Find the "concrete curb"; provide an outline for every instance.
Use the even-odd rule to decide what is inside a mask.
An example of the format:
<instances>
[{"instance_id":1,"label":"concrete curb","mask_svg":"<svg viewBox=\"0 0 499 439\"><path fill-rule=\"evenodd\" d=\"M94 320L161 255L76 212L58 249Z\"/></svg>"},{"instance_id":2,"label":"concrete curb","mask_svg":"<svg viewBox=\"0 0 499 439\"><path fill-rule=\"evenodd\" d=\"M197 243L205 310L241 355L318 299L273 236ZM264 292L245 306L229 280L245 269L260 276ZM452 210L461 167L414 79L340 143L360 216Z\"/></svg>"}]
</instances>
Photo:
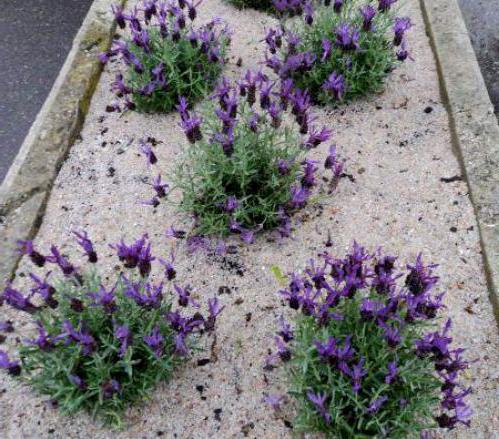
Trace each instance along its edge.
<instances>
[{"instance_id":1,"label":"concrete curb","mask_svg":"<svg viewBox=\"0 0 499 439\"><path fill-rule=\"evenodd\" d=\"M45 210L46 203L53 183L70 148L79 134L89 107L90 101L100 76L102 69L97 57L98 53L109 48L115 29L115 25L108 0L94 0L84 21L73 42L72 47L48 97L31 128L14 162L0 187L0 241L2 245L0 256L0 286L12 277L19 261L16 242L20 239L30 239L36 234Z\"/></svg>"},{"instance_id":2,"label":"concrete curb","mask_svg":"<svg viewBox=\"0 0 499 439\"><path fill-rule=\"evenodd\" d=\"M479 227L482 249L490 296L496 318L499 324L499 126L481 73L468 34L457 0L421 0L424 17L437 60L442 89L450 117L450 122L454 145L461 164L463 174L467 180Z\"/></svg>"}]
</instances>

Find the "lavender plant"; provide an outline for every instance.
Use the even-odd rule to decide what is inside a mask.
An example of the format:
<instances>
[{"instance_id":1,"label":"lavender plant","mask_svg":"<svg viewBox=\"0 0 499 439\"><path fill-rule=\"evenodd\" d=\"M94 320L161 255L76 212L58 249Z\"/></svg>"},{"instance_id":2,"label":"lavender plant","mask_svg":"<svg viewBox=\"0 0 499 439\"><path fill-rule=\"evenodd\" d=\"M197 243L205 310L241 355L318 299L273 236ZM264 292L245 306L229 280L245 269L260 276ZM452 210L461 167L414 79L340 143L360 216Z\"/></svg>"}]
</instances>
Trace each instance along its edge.
<instances>
[{"instance_id":1,"label":"lavender plant","mask_svg":"<svg viewBox=\"0 0 499 439\"><path fill-rule=\"evenodd\" d=\"M219 18L197 28L194 23L197 17L197 4L188 0L178 0L168 3L155 0L144 0L139 7L127 13L119 6L112 6L117 23L122 30L128 25L131 35L130 41L114 40L111 50L100 55L101 61L106 64L111 58L120 58L127 68L126 72L117 73L112 89L123 102L122 108L117 102L107 107L109 111L119 111L123 108L147 112L170 112L183 95L190 103L204 97L211 89L222 70L226 53L230 42L229 32Z\"/></svg>"},{"instance_id":2,"label":"lavender plant","mask_svg":"<svg viewBox=\"0 0 499 439\"><path fill-rule=\"evenodd\" d=\"M269 367L276 365L279 359L286 364L290 395L296 400L298 412L295 424L297 431L326 433L328 437L348 438L357 437L417 437L420 432L436 427L451 429L458 424L469 425L471 411L465 399L472 389L462 387L458 380L460 372L469 367L469 363L463 358L463 348L452 348L450 335L451 323L449 319L440 330L436 318L443 305L443 295L431 293L439 278L433 274L434 265L424 265L420 254L413 265L407 265L407 272L398 272L395 268L396 258L382 253L369 254L355 242L353 248L342 260L323 252L320 263L312 259L303 276L292 273L288 289L279 292L291 308L299 312L294 321L295 327L283 321L276 337L277 351L269 357ZM274 405L281 400L276 395L266 400Z\"/></svg>"},{"instance_id":3,"label":"lavender plant","mask_svg":"<svg viewBox=\"0 0 499 439\"><path fill-rule=\"evenodd\" d=\"M130 404L149 397L152 388L161 381L169 381L175 367L186 361L198 335L214 331L216 318L222 309L216 298L208 300L209 314L205 317L198 311L188 315L181 310L187 307L199 308L199 304L193 299L190 287L173 283L174 294L178 299L178 306L173 309L174 298L165 298L165 284L176 280L176 272L172 260L158 259L164 267L164 279L154 284L149 275L155 258L151 253L151 244L145 235L130 245L123 242L111 246L129 273L122 273L113 285L104 286L104 277L94 268L84 271L77 268L52 245L50 255L44 256L34 250L31 242L21 242L21 250L41 265L57 265L63 274L62 278L53 278L50 271L43 277L30 273L34 285L27 295L9 285L0 297L0 304L6 303L17 310L32 314L36 337L25 340L19 351L19 360L11 360L6 351L0 351L0 366L13 376L18 376L41 393L56 401L63 413L72 414L82 409L116 427L123 426L123 412ZM78 241L88 256L88 262L97 266L99 259L87 234L78 234Z\"/></svg>"},{"instance_id":4,"label":"lavender plant","mask_svg":"<svg viewBox=\"0 0 499 439\"><path fill-rule=\"evenodd\" d=\"M385 79L398 63L407 59L409 55L404 34L411 26L410 18L400 18L393 16L392 5L398 0L340 0L328 1L322 6L309 2L279 0L274 3L279 11L285 14L298 14L303 16L304 24L294 20L281 22L281 27L268 30L265 40L267 45L266 64L283 80L291 78L298 88L308 91L315 103L336 105L354 98L382 90Z\"/></svg>"},{"instance_id":5,"label":"lavender plant","mask_svg":"<svg viewBox=\"0 0 499 439\"><path fill-rule=\"evenodd\" d=\"M291 228L290 217L295 211L305 206L317 181L318 163L306 157L307 151L328 140L331 134L330 129L313 127L309 112L310 102L308 94L294 89L292 81L284 81L279 84L272 82L262 73L249 71L237 85L224 78L218 85L211 101L198 114L188 109L186 100L182 99L178 108L181 116L181 125L189 142L184 159L175 176L176 187L181 189L183 197L180 208L195 217L197 233L225 235L229 233L238 233L244 241L251 242L256 231L263 229L276 229L284 236L288 236ZM335 147L331 147L325 167L331 170L333 181L340 176L343 164L337 159ZM291 110L294 121L286 116L286 110Z\"/></svg>"}]
</instances>

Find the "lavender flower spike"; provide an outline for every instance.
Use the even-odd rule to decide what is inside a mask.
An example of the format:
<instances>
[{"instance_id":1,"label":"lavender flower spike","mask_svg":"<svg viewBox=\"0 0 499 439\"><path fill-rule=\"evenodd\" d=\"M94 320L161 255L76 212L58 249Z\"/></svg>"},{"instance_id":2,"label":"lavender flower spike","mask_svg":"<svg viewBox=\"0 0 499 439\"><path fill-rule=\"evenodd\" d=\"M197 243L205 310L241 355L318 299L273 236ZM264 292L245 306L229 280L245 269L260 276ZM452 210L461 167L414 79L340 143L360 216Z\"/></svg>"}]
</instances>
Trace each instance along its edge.
<instances>
[{"instance_id":1,"label":"lavender flower spike","mask_svg":"<svg viewBox=\"0 0 499 439\"><path fill-rule=\"evenodd\" d=\"M367 410L367 411L369 414L373 414L377 412L381 407L388 399L388 397L387 396L383 396L374 400L369 406Z\"/></svg>"},{"instance_id":2,"label":"lavender flower spike","mask_svg":"<svg viewBox=\"0 0 499 439\"><path fill-rule=\"evenodd\" d=\"M331 424L331 416L326 407L327 396L325 392L323 393L315 393L310 390L307 393L307 397L310 402L314 405L319 414L323 417L327 424Z\"/></svg>"},{"instance_id":3,"label":"lavender flower spike","mask_svg":"<svg viewBox=\"0 0 499 439\"><path fill-rule=\"evenodd\" d=\"M84 232L79 232L73 231L74 235L78 238L77 242L82 248L86 254L90 263L96 263L98 260L97 254L94 249L92 241L89 238L87 232L83 231Z\"/></svg>"},{"instance_id":4,"label":"lavender flower spike","mask_svg":"<svg viewBox=\"0 0 499 439\"><path fill-rule=\"evenodd\" d=\"M360 12L363 18L363 30L367 32L372 30L372 21L376 14L376 11L374 7L370 5L366 5L360 8Z\"/></svg>"},{"instance_id":5,"label":"lavender flower spike","mask_svg":"<svg viewBox=\"0 0 499 439\"><path fill-rule=\"evenodd\" d=\"M215 326L216 320L218 316L223 310L226 306L220 306L217 296L213 298L208 300L209 315L205 322L205 329L209 331L213 330Z\"/></svg>"},{"instance_id":6,"label":"lavender flower spike","mask_svg":"<svg viewBox=\"0 0 499 439\"><path fill-rule=\"evenodd\" d=\"M159 358L162 354L163 346L164 342L164 338L162 335L158 326L156 326L150 335L144 336L144 340L147 345L153 350L155 355Z\"/></svg>"},{"instance_id":7,"label":"lavender flower spike","mask_svg":"<svg viewBox=\"0 0 499 439\"><path fill-rule=\"evenodd\" d=\"M378 10L382 12L386 12L390 9L393 4L397 2L397 0L378 0Z\"/></svg>"},{"instance_id":8,"label":"lavender flower spike","mask_svg":"<svg viewBox=\"0 0 499 439\"><path fill-rule=\"evenodd\" d=\"M148 143L141 140L140 143L140 149L143 154L147 158L148 164L152 165L156 164L158 160L152 148Z\"/></svg>"},{"instance_id":9,"label":"lavender flower spike","mask_svg":"<svg viewBox=\"0 0 499 439\"><path fill-rule=\"evenodd\" d=\"M0 349L0 369L6 369L10 375L15 376L16 376L20 375L21 371L20 361L10 361L8 354L4 351Z\"/></svg>"},{"instance_id":10,"label":"lavender flower spike","mask_svg":"<svg viewBox=\"0 0 499 439\"><path fill-rule=\"evenodd\" d=\"M340 101L342 100L346 90L345 80L343 75L333 72L323 84L323 89L328 92L332 94L335 98Z\"/></svg>"},{"instance_id":11,"label":"lavender flower spike","mask_svg":"<svg viewBox=\"0 0 499 439\"><path fill-rule=\"evenodd\" d=\"M395 23L393 27L394 35L394 39L393 44L396 46L400 46L403 40L404 34L406 31L412 27L412 24L410 18L406 17L402 17L404 18L397 18L395 19Z\"/></svg>"},{"instance_id":12,"label":"lavender flower spike","mask_svg":"<svg viewBox=\"0 0 499 439\"><path fill-rule=\"evenodd\" d=\"M34 249L33 242L29 240L20 240L16 243L18 243L18 248L20 253L28 256L34 264L40 267L45 266L46 258Z\"/></svg>"}]
</instances>

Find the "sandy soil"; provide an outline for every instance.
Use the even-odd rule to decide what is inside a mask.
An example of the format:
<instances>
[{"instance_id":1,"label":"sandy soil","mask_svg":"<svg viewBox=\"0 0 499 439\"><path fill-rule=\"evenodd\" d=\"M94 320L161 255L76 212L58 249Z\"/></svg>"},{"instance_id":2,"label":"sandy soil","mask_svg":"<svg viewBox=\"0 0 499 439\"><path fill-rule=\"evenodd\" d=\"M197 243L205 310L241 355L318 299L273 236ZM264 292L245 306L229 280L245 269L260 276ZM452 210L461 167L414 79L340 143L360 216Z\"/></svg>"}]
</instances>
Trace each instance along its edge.
<instances>
[{"instance_id":1,"label":"sandy soil","mask_svg":"<svg viewBox=\"0 0 499 439\"><path fill-rule=\"evenodd\" d=\"M44 251L51 242L61 243L65 252L79 261L79 253L70 236L72 230L86 228L105 259L112 255L106 243L137 237L147 230L155 243L155 254L166 256L171 246L176 244L178 273L197 290L199 298L212 297L223 286L230 288L218 297L227 306L219 321L218 338L214 353L201 353L175 374L175 381L156 390L149 401L129 412L130 428L119 434L104 429L84 415L73 418L62 417L42 399L4 374L0 374L0 436L8 438L101 438L176 437L180 438L233 437L279 438L292 436L284 418L278 418L260 402L264 394L283 391L280 371L266 372L261 368L279 315L288 312L276 295L279 285L269 269L275 264L285 272L303 268L309 258L321 251L330 231L334 244L330 251L342 255L354 239L373 249L379 245L401 257L400 263L411 260L422 250L426 260L438 262L442 289L447 291L445 314L454 319L454 340L468 348L468 358L478 360L468 373L466 384L475 387L472 402L475 412L471 429L454 432L444 437L475 438L496 438L499 431L497 329L488 300L476 222L465 182L442 183L441 178L460 175L460 168L452 150L446 111L441 101L436 68L417 0L408 0L404 11L415 24L409 38L415 62L408 62L391 76L385 93L333 112L317 110L319 119L335 130L335 140L354 179L342 179L335 194L320 207L311 208L303 215L292 239L270 244L263 235L250 247L239 246L238 253L225 262L199 254L188 255L184 247L165 238L166 227L188 225L172 205L162 204L156 209L139 204L150 196L150 187L142 182L152 174L138 154L138 138L152 136L163 142L156 147L161 173L167 178L186 140L178 127L178 115L108 114L103 109L113 99L109 90L112 74L106 69L95 95L80 141L75 144L57 179L36 243ZM256 67L262 49L261 38L264 26L272 19L254 11L238 11L220 0L206 0L203 9L207 16L218 15L227 19L235 32L228 71L237 72L236 61L241 56L244 68ZM22 287L29 267L25 260L19 268L17 282ZM317 159L325 158L326 146L313 152ZM197 359L211 357L209 364L198 367ZM6 344L14 353L16 338L10 337ZM23 331L23 321L16 326Z\"/></svg>"}]
</instances>

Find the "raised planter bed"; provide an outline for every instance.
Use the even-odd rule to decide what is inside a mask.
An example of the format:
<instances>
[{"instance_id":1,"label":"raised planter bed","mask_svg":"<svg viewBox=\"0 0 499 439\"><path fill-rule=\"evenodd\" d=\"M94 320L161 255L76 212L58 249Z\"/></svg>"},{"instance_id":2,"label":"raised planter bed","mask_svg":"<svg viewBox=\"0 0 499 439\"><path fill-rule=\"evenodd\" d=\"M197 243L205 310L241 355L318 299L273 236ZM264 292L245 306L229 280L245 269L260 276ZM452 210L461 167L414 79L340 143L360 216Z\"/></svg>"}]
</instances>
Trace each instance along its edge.
<instances>
[{"instance_id":1,"label":"raised planter bed","mask_svg":"<svg viewBox=\"0 0 499 439\"><path fill-rule=\"evenodd\" d=\"M129 411L130 428L118 434L102 428L86 416L65 418L28 389L1 374L4 392L0 400L0 431L4 437L61 435L71 437L209 437L291 437L292 412L277 416L261 401L265 394L283 391L281 372L262 369L279 316L289 312L277 295L280 285L273 272L276 265L284 273L304 268L309 258L324 250L326 241L332 240L328 252L342 256L354 239L373 250L381 244L387 252L400 255L400 264L413 260L421 250L426 260L438 263L441 286L447 291L444 314L454 321L453 336L458 344L467 347L467 358L477 360L468 371L465 384L474 388L471 400L474 411L471 428L450 433L446 437L492 437L499 429L497 414L497 329L488 296L476 220L458 162L452 148L448 114L441 100L436 64L426 33L419 2L407 0L402 13L411 17L414 27L408 38L413 58L389 76L385 93L333 110L315 108L319 121L334 130L334 142L347 162L347 177L342 179L332 197L299 213L292 238L270 243L264 233L250 247L234 240L238 252L224 257L207 257L204 252L188 253L184 241L165 237L165 230L171 225L188 231L190 224L168 202L154 208L140 203L149 198L151 171L139 154L138 139L152 136L159 142L154 149L165 180L177 162L179 153L186 144L177 114L158 115L106 113L104 108L114 99L109 89L115 67L111 63L104 72L94 95L80 139L73 147L56 180L47 205L47 211L35 242L41 249L56 241L77 262L81 256L70 238L73 230L87 229L102 256L112 258L106 243L147 233L156 244L153 253L166 257L174 247L179 273L190 273L181 280L191 284L200 298L212 297L215 292L226 309L219 319L217 342L191 361L169 384L158 388L149 401ZM238 10L220 0L206 0L201 7L202 20L222 15L234 31L226 73L235 77L248 68L257 68L264 49L261 35L274 18L252 10ZM26 287L27 261L22 261L16 274L16 286ZM311 157L323 162L328 152L324 145L312 151ZM28 329L12 311L1 312L8 318L15 318L21 333ZM15 349L15 338L8 338L5 346Z\"/></svg>"}]
</instances>

